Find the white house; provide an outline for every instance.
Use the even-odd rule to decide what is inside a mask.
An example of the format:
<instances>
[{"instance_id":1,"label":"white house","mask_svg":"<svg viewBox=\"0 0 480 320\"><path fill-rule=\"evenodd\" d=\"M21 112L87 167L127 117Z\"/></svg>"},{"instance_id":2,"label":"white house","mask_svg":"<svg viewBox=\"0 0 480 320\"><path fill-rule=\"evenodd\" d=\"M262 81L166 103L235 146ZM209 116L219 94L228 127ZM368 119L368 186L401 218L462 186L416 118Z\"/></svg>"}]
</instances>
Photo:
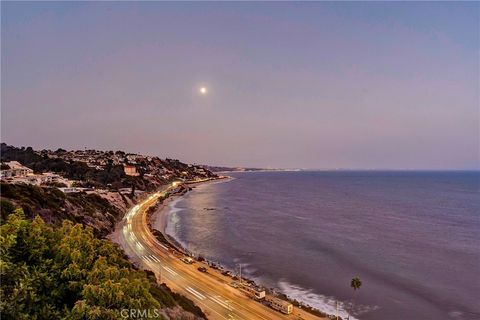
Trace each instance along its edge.
<instances>
[{"instance_id":1,"label":"white house","mask_svg":"<svg viewBox=\"0 0 480 320\"><path fill-rule=\"evenodd\" d=\"M60 190L65 193L77 193L83 191L83 189L82 188L70 187L60 187L62 188L57 188Z\"/></svg>"},{"instance_id":2,"label":"white house","mask_svg":"<svg viewBox=\"0 0 480 320\"><path fill-rule=\"evenodd\" d=\"M9 169L1 170L1 177L3 178L16 177L25 177L33 174L33 170L20 164L19 162L15 161L9 161L11 162L6 162L2 163L2 167L3 166L5 165L9 167Z\"/></svg>"}]
</instances>

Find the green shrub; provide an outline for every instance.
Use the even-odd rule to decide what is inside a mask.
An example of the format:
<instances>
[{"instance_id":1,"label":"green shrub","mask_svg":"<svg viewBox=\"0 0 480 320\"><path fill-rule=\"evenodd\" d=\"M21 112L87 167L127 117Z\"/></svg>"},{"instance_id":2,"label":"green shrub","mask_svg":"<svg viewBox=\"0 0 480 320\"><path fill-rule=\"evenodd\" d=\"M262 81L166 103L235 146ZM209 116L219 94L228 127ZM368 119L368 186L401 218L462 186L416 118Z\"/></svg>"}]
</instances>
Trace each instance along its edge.
<instances>
[{"instance_id":1,"label":"green shrub","mask_svg":"<svg viewBox=\"0 0 480 320\"><path fill-rule=\"evenodd\" d=\"M201 310L185 297L173 293L165 286L156 285L154 276L143 271L136 270L124 257L123 252L110 242L96 238L91 229L65 220L60 228L54 229L38 217L28 221L21 209L16 209L0 228L1 268L2 285L0 289L1 298L0 311L3 319L121 319L120 313L121 309L148 309L179 306L200 316L205 317Z\"/></svg>"}]
</instances>

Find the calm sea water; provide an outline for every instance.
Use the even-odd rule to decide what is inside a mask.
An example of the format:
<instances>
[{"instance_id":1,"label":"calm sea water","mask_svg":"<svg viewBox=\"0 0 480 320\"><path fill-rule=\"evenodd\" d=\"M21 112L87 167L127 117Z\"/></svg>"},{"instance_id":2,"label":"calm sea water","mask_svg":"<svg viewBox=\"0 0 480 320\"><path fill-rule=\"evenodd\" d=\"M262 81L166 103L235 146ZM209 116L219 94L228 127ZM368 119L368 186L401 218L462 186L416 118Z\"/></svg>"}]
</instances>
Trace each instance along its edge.
<instances>
[{"instance_id":1,"label":"calm sea water","mask_svg":"<svg viewBox=\"0 0 480 320\"><path fill-rule=\"evenodd\" d=\"M233 270L242 263L242 273L269 287L276 288L290 296L331 313L335 313L335 301L340 301L340 315L345 315L352 302L356 319L480 319L480 303L480 173L468 172L256 172L254 173L232 173L233 181L201 185L184 198L173 203L167 231L191 250ZM359 276L364 284L355 294L348 284L353 276Z\"/></svg>"}]
</instances>

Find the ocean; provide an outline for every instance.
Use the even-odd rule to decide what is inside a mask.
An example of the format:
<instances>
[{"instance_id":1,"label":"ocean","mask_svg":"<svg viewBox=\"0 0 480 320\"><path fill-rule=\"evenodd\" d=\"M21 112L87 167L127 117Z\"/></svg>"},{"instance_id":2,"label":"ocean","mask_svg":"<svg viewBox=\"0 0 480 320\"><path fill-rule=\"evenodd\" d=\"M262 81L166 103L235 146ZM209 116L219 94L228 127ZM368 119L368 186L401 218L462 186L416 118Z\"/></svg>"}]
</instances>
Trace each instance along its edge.
<instances>
[{"instance_id":1,"label":"ocean","mask_svg":"<svg viewBox=\"0 0 480 320\"><path fill-rule=\"evenodd\" d=\"M364 171L302 171L298 172L253 172L229 173L233 180L200 185L183 197L171 203L171 211L168 218L167 232L190 250L232 270L242 269L242 275L328 313L335 314L338 301L340 317L350 312L356 319L374 320L379 319L399 320L411 319L480 319L479 291L480 285L480 172L386 172ZM362 287L354 292L349 281L356 275L362 280Z\"/></svg>"}]
</instances>

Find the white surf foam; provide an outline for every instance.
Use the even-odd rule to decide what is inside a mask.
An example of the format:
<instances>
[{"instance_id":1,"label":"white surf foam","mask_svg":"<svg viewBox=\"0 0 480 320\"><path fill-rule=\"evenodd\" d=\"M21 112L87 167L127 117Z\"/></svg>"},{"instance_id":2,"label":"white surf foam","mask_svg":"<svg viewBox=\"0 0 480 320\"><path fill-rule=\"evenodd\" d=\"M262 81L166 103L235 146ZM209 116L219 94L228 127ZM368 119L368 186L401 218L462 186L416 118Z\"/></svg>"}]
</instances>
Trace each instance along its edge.
<instances>
[{"instance_id":1,"label":"white surf foam","mask_svg":"<svg viewBox=\"0 0 480 320\"><path fill-rule=\"evenodd\" d=\"M242 263L242 275L243 277L252 278L257 270L252 264L248 263Z\"/></svg>"},{"instance_id":2,"label":"white surf foam","mask_svg":"<svg viewBox=\"0 0 480 320\"><path fill-rule=\"evenodd\" d=\"M169 208L165 221L166 225L165 226L165 233L170 236L172 237L183 246L185 247L186 244L181 242L177 236L177 231L180 219L178 215L178 213L184 210L183 208L180 208L176 206L181 200L184 200L181 198L177 198L170 202L168 206L169 206Z\"/></svg>"},{"instance_id":3,"label":"white surf foam","mask_svg":"<svg viewBox=\"0 0 480 320\"><path fill-rule=\"evenodd\" d=\"M296 285L291 284L286 281L282 280L278 282L278 287L282 293L286 294L291 300L296 300L330 315L337 315L337 301L335 298L322 295L314 293L312 289L306 289ZM338 301L338 315L344 319L348 317L347 307L344 302ZM350 316L350 320L359 320L351 315Z\"/></svg>"}]
</instances>

